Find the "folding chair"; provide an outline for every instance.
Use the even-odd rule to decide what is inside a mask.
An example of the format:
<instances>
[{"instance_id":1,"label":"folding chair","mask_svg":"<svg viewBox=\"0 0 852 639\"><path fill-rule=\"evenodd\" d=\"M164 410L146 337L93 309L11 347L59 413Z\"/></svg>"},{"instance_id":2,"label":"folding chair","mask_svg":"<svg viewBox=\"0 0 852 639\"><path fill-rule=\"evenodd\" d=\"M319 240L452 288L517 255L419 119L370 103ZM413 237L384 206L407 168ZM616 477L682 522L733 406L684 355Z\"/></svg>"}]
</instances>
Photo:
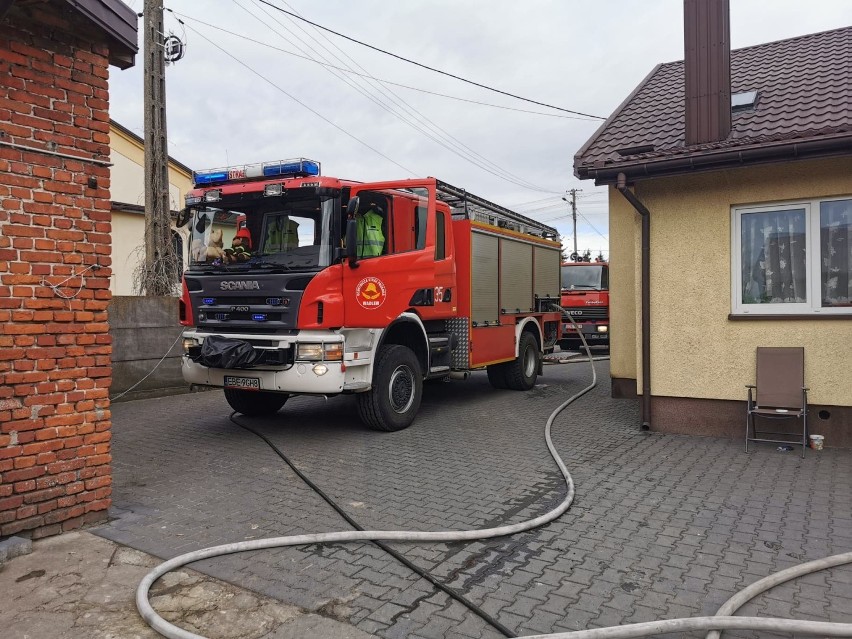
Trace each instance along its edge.
<instances>
[{"instance_id":1,"label":"folding chair","mask_svg":"<svg viewBox=\"0 0 852 639\"><path fill-rule=\"evenodd\" d=\"M758 347L756 355L756 385L747 385L748 395L745 450L748 452L749 441L758 441L798 445L802 445L802 458L804 458L808 439L807 420L807 389L804 385L804 349L800 347ZM796 432L757 432L755 425L755 416L771 420L797 418L802 420L802 432L801 441L797 441L798 436ZM762 437L763 435L778 436L787 436L787 439L774 439Z\"/></svg>"}]
</instances>

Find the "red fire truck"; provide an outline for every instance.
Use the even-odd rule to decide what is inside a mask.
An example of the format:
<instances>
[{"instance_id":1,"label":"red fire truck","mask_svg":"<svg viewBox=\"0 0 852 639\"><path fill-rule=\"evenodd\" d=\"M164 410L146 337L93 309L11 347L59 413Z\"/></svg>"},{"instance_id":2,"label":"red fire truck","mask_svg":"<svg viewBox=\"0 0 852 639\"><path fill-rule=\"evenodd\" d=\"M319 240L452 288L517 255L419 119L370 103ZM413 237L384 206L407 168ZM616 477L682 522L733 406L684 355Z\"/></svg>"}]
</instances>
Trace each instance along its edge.
<instances>
[{"instance_id":1,"label":"red fire truck","mask_svg":"<svg viewBox=\"0 0 852 639\"><path fill-rule=\"evenodd\" d=\"M608 262L566 262L561 266L561 306L573 319L580 328L589 346L609 346L609 285ZM559 342L560 348L571 350L582 348L582 341L574 325L564 317L562 335Z\"/></svg>"},{"instance_id":2,"label":"red fire truck","mask_svg":"<svg viewBox=\"0 0 852 639\"><path fill-rule=\"evenodd\" d=\"M356 394L360 419L375 430L395 431L410 426L419 408L424 379L466 377L470 371L485 369L493 387L526 391L534 386L544 354L551 353L559 337L560 315L551 305L558 303L560 247L557 230L433 178L363 184L321 175L319 162L299 159L195 172L193 189L187 195L183 223L191 224L193 257L184 276L179 322L184 325L182 371L188 383L222 388L232 409L250 416L276 413L292 395ZM231 262L219 256L222 233L212 229L215 220L236 220L250 233L251 254L244 261ZM369 214L376 225L371 236L376 252L363 254L360 226Z\"/></svg>"}]
</instances>

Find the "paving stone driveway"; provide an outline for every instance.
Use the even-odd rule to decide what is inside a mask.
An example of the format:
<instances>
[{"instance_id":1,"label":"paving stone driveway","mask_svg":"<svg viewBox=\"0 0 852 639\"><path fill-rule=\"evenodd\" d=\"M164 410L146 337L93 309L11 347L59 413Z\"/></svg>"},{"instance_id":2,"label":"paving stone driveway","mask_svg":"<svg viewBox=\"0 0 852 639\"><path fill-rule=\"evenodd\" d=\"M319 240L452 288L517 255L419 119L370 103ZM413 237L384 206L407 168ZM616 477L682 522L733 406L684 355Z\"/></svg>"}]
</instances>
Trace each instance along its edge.
<instances>
[{"instance_id":1,"label":"paving stone driveway","mask_svg":"<svg viewBox=\"0 0 852 639\"><path fill-rule=\"evenodd\" d=\"M508 538L457 544L394 544L395 548L476 603L519 636L712 613L735 591L773 572L801 562L852 549L852 450L808 451L805 459L766 443L746 455L739 441L639 432L638 402L609 398L608 362L597 362L600 385L562 414L553 425L553 440L578 485L575 503L559 520L543 528ZM277 417L249 421L276 443L300 468L367 529L434 530L480 528L522 521L543 513L562 500L565 484L546 450L542 427L552 409L589 382L588 364L547 365L541 386L528 393L493 390L482 372L465 382L426 384L422 410L413 427L398 433L376 433L359 425L353 398L293 398ZM163 558L212 545L262 537L349 529L339 516L295 476L262 440L232 424L221 392L201 393L113 405L114 519L94 533ZM343 621L384 638L501 637L496 630L370 543L258 551L198 562L191 567L218 578ZM852 566L815 574L775 589L746 606L741 613L852 622Z\"/></svg>"}]
</instances>

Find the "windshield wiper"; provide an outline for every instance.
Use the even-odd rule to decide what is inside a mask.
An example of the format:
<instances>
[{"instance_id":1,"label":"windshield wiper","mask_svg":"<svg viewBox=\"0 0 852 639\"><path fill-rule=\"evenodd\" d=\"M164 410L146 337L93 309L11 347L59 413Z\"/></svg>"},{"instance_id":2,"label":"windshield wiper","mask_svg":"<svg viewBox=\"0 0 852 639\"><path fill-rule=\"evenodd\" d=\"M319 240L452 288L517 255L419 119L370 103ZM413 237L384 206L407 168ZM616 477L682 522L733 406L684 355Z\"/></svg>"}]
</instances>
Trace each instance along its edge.
<instances>
[{"instance_id":1,"label":"windshield wiper","mask_svg":"<svg viewBox=\"0 0 852 639\"><path fill-rule=\"evenodd\" d=\"M263 258L274 254L259 254L261 255L256 255L246 262L241 263L251 268L272 269L277 269L279 268L290 271L294 270L292 268L280 262L271 260L264 260Z\"/></svg>"}]
</instances>

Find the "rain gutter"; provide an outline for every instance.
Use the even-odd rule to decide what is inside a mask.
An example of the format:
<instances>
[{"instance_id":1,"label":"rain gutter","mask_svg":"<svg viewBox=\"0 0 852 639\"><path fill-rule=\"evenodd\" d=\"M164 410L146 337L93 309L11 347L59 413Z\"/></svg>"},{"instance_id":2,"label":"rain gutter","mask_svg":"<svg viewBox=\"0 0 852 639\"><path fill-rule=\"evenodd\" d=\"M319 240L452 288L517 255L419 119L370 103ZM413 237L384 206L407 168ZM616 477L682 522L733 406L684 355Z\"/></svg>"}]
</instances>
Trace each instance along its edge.
<instances>
[{"instance_id":1,"label":"rain gutter","mask_svg":"<svg viewBox=\"0 0 852 639\"><path fill-rule=\"evenodd\" d=\"M627 186L627 179L625 173L619 173L617 177L616 188L641 216L641 338L642 360L642 430L650 430L651 416L650 331L650 211Z\"/></svg>"},{"instance_id":2,"label":"rain gutter","mask_svg":"<svg viewBox=\"0 0 852 639\"><path fill-rule=\"evenodd\" d=\"M734 149L714 150L694 153L684 157L635 160L631 162L620 162L611 167L577 166L575 173L580 179L594 178L597 184L615 183L621 173L632 179L681 174L755 164L844 155L852 154L852 133L847 131L810 140L790 142L767 143Z\"/></svg>"}]
</instances>

